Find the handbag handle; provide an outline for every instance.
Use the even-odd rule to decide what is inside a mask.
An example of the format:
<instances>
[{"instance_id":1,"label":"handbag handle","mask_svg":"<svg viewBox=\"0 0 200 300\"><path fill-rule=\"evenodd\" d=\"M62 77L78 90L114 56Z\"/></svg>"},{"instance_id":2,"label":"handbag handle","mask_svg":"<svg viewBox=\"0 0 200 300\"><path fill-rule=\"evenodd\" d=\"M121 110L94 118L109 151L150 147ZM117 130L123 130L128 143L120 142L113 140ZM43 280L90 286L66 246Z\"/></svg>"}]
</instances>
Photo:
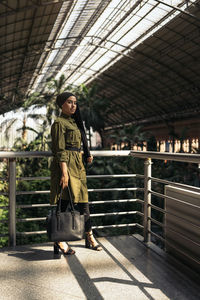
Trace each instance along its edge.
<instances>
[{"instance_id":1,"label":"handbag handle","mask_svg":"<svg viewBox=\"0 0 200 300\"><path fill-rule=\"evenodd\" d=\"M74 207L71 193L69 186L67 186L69 196L69 200L71 208L71 213L74 213L74 209L75 211ZM57 213L60 213L61 211L61 203L62 199L63 189L61 188L60 196L59 199L57 207Z\"/></svg>"}]
</instances>

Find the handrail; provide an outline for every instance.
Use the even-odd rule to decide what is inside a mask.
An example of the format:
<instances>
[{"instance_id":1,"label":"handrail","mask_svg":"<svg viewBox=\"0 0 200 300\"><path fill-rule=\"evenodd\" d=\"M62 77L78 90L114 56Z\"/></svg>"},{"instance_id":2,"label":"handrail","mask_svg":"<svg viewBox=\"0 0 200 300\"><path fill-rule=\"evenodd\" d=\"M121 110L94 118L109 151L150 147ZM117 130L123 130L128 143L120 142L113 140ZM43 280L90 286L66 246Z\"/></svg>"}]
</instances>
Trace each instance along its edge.
<instances>
[{"instance_id":1,"label":"handrail","mask_svg":"<svg viewBox=\"0 0 200 300\"><path fill-rule=\"evenodd\" d=\"M49 157L53 156L51 151L26 151L20 152L16 151L0 151L0 158L15 158L30 157L34 158L38 157ZM127 156L130 154L130 150L114 150L116 151L110 150L100 150L98 151L94 150L96 151L91 151L91 153L92 155L97 157L120 156Z\"/></svg>"},{"instance_id":2,"label":"handrail","mask_svg":"<svg viewBox=\"0 0 200 300\"><path fill-rule=\"evenodd\" d=\"M123 150L100 150L96 151L91 151L92 155L97 157L118 156L126 156L130 155L136 157L145 159L146 158L164 160L170 160L184 162L196 163L200 164L200 154L175 153L158 152L148 151ZM0 151L0 158L11 158L32 157L50 157L52 156L52 152L48 151L25 151L21 152L7 151Z\"/></svg>"},{"instance_id":3,"label":"handrail","mask_svg":"<svg viewBox=\"0 0 200 300\"><path fill-rule=\"evenodd\" d=\"M152 182L162 183L163 184L167 184L173 186L180 187L178 188L188 189L188 185L180 183L173 182L166 180L153 177L151 177L149 178L153 181ZM200 193L200 189L199 187L191 186L190 185L190 190L193 190L195 192Z\"/></svg>"},{"instance_id":4,"label":"handrail","mask_svg":"<svg viewBox=\"0 0 200 300\"><path fill-rule=\"evenodd\" d=\"M146 158L162 160L169 160L183 162L195 163L200 164L200 154L196 154L178 153L170 153L162 152L144 151L137 151L131 150L130 153L130 155L134 157L141 158L145 159Z\"/></svg>"}]
</instances>

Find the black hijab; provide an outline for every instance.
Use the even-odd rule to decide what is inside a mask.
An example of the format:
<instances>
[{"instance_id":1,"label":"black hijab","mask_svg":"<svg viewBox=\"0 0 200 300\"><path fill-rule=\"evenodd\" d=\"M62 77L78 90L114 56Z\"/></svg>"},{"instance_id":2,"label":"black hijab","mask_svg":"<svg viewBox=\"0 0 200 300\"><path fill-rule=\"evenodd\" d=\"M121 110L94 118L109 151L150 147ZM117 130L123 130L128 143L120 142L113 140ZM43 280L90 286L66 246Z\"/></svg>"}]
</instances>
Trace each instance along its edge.
<instances>
[{"instance_id":1,"label":"black hijab","mask_svg":"<svg viewBox=\"0 0 200 300\"><path fill-rule=\"evenodd\" d=\"M67 99L71 96L77 97L72 93L68 92L64 92L64 93L57 95L56 100L57 105L62 109L62 106Z\"/></svg>"}]
</instances>

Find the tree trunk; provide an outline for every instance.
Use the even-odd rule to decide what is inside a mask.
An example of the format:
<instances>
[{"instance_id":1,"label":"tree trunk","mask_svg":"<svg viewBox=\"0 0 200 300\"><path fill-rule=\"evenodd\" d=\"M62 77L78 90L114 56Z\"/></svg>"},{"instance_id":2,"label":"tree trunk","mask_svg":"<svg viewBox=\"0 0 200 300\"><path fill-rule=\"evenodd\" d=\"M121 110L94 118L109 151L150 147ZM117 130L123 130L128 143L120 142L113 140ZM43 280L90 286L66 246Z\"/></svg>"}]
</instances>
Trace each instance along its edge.
<instances>
[{"instance_id":1,"label":"tree trunk","mask_svg":"<svg viewBox=\"0 0 200 300\"><path fill-rule=\"evenodd\" d=\"M26 123L26 116L24 116L23 120L22 135L22 139L26 141L27 140L27 136Z\"/></svg>"}]
</instances>

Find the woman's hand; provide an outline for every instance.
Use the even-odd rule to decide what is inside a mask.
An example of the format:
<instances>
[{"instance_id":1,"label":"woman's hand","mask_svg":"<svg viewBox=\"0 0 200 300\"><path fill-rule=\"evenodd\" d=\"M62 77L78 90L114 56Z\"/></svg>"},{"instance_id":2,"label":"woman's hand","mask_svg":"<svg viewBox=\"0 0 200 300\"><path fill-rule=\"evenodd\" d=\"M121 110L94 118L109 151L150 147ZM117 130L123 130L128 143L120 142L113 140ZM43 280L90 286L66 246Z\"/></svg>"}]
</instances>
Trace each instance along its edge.
<instances>
[{"instance_id":1,"label":"woman's hand","mask_svg":"<svg viewBox=\"0 0 200 300\"><path fill-rule=\"evenodd\" d=\"M60 184L62 187L62 189L66 189L64 188L68 187L69 178L68 174L63 174L61 177Z\"/></svg>"},{"instance_id":2,"label":"woman's hand","mask_svg":"<svg viewBox=\"0 0 200 300\"><path fill-rule=\"evenodd\" d=\"M91 154L91 156L87 158L87 161L89 164L93 162L93 156Z\"/></svg>"},{"instance_id":3,"label":"woman's hand","mask_svg":"<svg viewBox=\"0 0 200 300\"><path fill-rule=\"evenodd\" d=\"M66 188L68 186L69 178L67 167L67 166L66 162L60 162L60 166L62 173L61 179L60 180L60 184L62 187L62 189Z\"/></svg>"}]
</instances>

